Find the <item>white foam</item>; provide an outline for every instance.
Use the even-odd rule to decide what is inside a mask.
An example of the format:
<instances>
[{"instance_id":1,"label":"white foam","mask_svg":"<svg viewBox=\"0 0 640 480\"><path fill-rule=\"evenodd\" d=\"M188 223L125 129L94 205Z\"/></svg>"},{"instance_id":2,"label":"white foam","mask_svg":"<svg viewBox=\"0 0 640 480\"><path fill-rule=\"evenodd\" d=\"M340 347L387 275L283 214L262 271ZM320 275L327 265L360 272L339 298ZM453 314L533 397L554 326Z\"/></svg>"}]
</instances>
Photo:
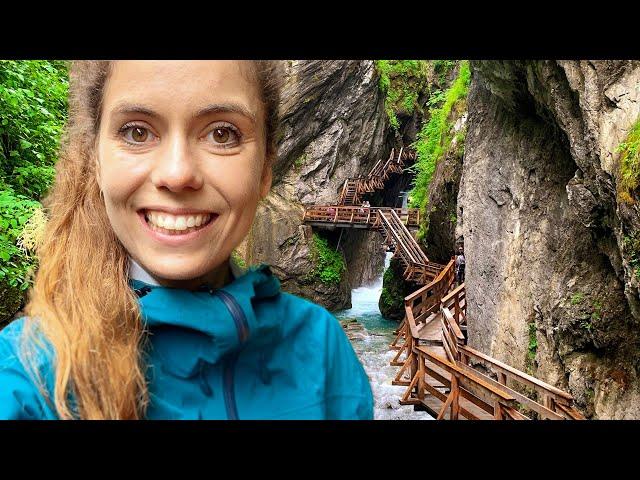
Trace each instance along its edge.
<instances>
[{"instance_id":1,"label":"white foam","mask_svg":"<svg viewBox=\"0 0 640 480\"><path fill-rule=\"evenodd\" d=\"M364 325L363 335L354 336L352 343L357 354L369 378L374 396L374 418L382 420L427 420L434 419L426 412L415 412L412 406L401 406L399 401L406 388L402 386L395 386L390 383L398 372L398 367L392 367L389 363L394 356L396 352L389 350L388 345L394 340L393 329L397 326L393 322L383 319L378 308L378 302L382 288L382 275L372 285L357 288L352 291L352 308L335 315L339 318L354 318ZM388 268L392 253L387 253L385 268Z\"/></svg>"}]
</instances>

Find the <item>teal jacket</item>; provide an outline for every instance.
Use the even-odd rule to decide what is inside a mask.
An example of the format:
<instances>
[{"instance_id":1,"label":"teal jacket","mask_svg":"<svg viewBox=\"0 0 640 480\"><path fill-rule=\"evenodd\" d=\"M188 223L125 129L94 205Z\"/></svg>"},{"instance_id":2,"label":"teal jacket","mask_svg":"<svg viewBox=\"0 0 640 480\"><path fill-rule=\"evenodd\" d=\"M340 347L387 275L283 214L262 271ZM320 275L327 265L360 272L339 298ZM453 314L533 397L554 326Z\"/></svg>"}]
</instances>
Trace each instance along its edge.
<instances>
[{"instance_id":1,"label":"teal jacket","mask_svg":"<svg viewBox=\"0 0 640 480\"><path fill-rule=\"evenodd\" d=\"M373 419L373 397L368 378L339 322L322 307L298 297L280 291L280 283L266 265L249 270L221 289L192 291L162 287L131 278L130 283L138 295L143 320L150 336L145 353L150 400L146 419ZM57 415L26 372L17 355L18 341L25 319L18 319L0 332L0 419L56 419ZM50 392L53 386L52 351L41 350L38 367Z\"/></svg>"}]
</instances>

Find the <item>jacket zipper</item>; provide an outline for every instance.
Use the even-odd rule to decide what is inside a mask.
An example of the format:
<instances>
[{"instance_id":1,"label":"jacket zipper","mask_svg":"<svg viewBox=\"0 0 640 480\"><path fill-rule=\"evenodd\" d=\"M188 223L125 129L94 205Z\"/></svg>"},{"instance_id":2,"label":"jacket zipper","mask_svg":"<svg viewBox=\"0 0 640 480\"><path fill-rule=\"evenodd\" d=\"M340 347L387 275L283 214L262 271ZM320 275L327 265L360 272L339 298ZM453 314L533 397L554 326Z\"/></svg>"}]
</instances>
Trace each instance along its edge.
<instances>
[{"instance_id":1,"label":"jacket zipper","mask_svg":"<svg viewBox=\"0 0 640 480\"><path fill-rule=\"evenodd\" d=\"M223 389L226 409L228 418L232 420L239 420L234 388L234 379L235 367L238 357L238 352L234 352L223 365ZM225 291L221 290L215 290L210 293L219 297L228 309L234 321L238 334L240 346L244 344L248 338L249 334L249 329L248 322L244 313L240 306L234 297Z\"/></svg>"}]
</instances>

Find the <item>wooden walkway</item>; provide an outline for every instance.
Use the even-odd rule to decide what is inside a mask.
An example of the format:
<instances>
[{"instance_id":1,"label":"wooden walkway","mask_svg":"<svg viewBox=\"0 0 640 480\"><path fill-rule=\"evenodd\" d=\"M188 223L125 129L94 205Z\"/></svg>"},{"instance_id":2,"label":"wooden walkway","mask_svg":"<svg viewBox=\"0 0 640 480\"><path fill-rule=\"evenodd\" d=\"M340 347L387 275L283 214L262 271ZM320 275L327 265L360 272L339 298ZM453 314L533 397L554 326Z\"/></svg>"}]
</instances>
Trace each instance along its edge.
<instances>
[{"instance_id":1,"label":"wooden walkway","mask_svg":"<svg viewBox=\"0 0 640 480\"><path fill-rule=\"evenodd\" d=\"M401 174L406 160L415 160L415 152L401 148L396 158L394 149L392 149L390 156L384 163L381 159L376 163L367 176L353 177L347 178L344 183L338 201L338 205L356 205L360 204L362 195L379 190L384 189L386 181L392 173Z\"/></svg>"},{"instance_id":2,"label":"wooden walkway","mask_svg":"<svg viewBox=\"0 0 640 480\"><path fill-rule=\"evenodd\" d=\"M316 205L306 208L303 221L313 226L328 228L360 228L376 230L380 232L388 249L395 252L394 257L399 259L404 268L403 277L418 286L417 290L405 298L405 317L395 333L396 337L390 346L396 353L390 364L400 368L392 384L407 387L399 403L425 410L438 419L466 419L525 420L533 418L542 419L584 419L583 415L575 408L570 394L488 356L467 345L467 306L465 285L455 286L454 259L443 265L429 261L411 233L419 224L419 212L415 209L402 209L356 206L362 195L384 187L384 182L392 172L402 172L403 160L416 154L401 149L397 159L393 152L386 162L378 162L368 176L346 179L337 205Z\"/></svg>"}]
</instances>

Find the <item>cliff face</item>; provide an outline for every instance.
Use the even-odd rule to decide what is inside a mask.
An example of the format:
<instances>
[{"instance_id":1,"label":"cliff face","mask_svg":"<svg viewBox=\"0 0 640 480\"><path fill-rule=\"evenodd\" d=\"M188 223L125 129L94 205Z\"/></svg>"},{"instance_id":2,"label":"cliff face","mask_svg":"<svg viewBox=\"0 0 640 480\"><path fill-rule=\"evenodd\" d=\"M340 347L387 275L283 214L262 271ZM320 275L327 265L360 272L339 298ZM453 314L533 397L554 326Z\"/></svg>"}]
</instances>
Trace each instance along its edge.
<instances>
[{"instance_id":1,"label":"cliff face","mask_svg":"<svg viewBox=\"0 0 640 480\"><path fill-rule=\"evenodd\" d=\"M463 237L467 262L467 289L471 345L516 367L527 369L542 379L570 390L585 413L598 418L640 418L640 314L638 308L638 280L634 272L636 254L629 249L629 238L635 238L640 226L638 206L619 203L616 193L619 171L616 149L640 115L640 63L628 61L521 61L472 62L473 79L468 99L468 128L458 204L457 234Z\"/></svg>"},{"instance_id":2,"label":"cliff face","mask_svg":"<svg viewBox=\"0 0 640 480\"><path fill-rule=\"evenodd\" d=\"M339 285L329 285L310 279L308 273L314 269L311 250L311 228L302 225L303 205L335 203L344 182L348 177L366 174L380 158L388 156L391 147L388 122L384 109L384 99L378 84L378 76L373 61L289 61L287 72L287 80L283 95L283 137L279 140L278 160L274 168L274 181L271 193L260 206L251 231L240 250L249 263L265 262L271 264L286 290L309 298L333 310L350 307L350 289L373 280L382 268L384 255L376 232L357 232L345 231L339 240L339 231L327 233L346 256L348 270ZM370 256L367 261L353 261L354 257L363 260L363 252Z\"/></svg>"}]
</instances>

